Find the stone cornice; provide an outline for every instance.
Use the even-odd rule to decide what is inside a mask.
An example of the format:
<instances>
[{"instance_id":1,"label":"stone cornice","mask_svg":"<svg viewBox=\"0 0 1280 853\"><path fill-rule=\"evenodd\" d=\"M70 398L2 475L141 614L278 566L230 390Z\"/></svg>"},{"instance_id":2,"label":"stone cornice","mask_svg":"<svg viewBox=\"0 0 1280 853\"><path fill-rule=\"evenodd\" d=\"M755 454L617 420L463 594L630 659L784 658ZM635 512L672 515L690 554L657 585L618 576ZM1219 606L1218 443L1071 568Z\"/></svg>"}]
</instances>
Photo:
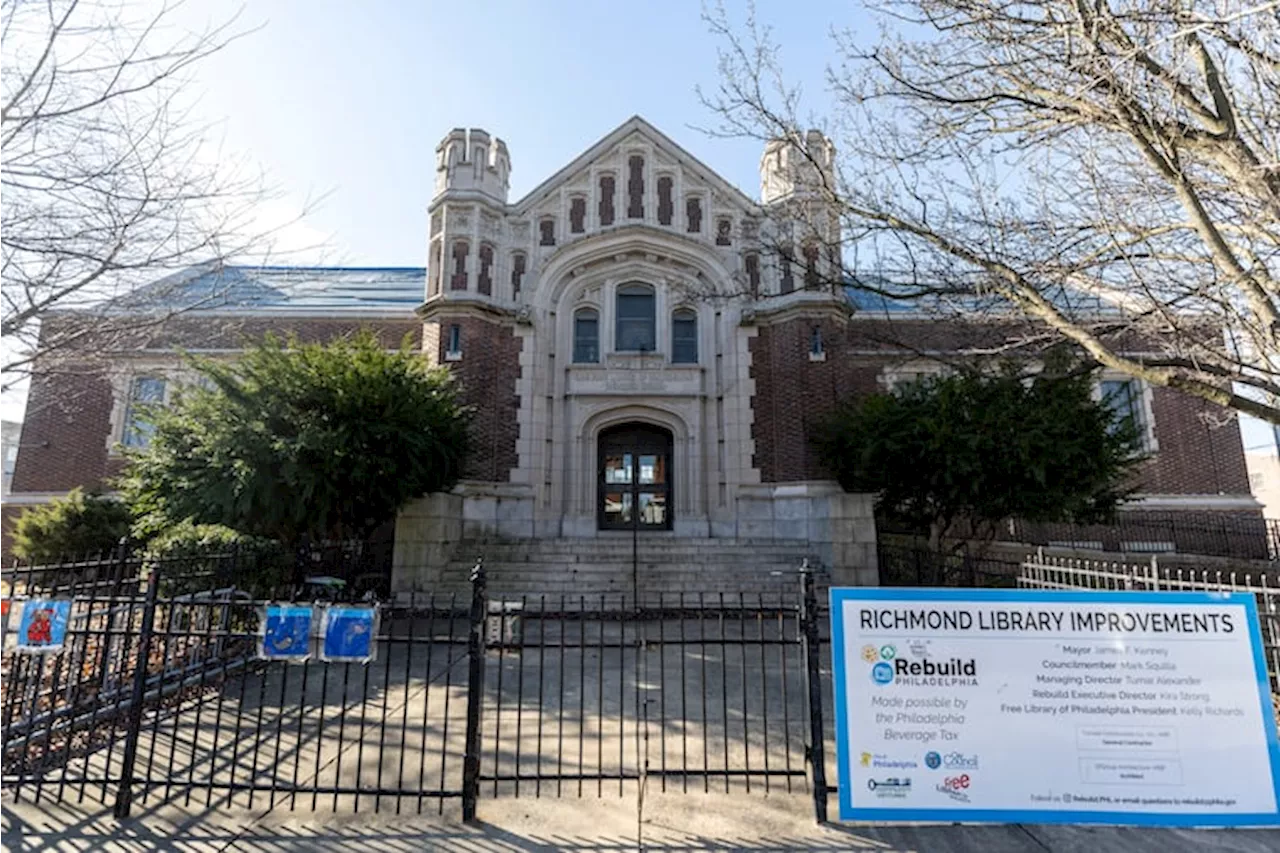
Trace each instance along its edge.
<instances>
[{"instance_id":1,"label":"stone cornice","mask_svg":"<svg viewBox=\"0 0 1280 853\"><path fill-rule=\"evenodd\" d=\"M835 298L830 293L798 291L781 297L775 297L743 307L741 325L771 325L796 319L822 317L847 322L852 318L847 303Z\"/></svg>"},{"instance_id":2,"label":"stone cornice","mask_svg":"<svg viewBox=\"0 0 1280 853\"><path fill-rule=\"evenodd\" d=\"M514 309L494 304L486 298L461 293L454 295L438 295L427 300L415 310L418 316L426 322L440 315L471 317L514 325L525 322L524 314Z\"/></svg>"}]
</instances>

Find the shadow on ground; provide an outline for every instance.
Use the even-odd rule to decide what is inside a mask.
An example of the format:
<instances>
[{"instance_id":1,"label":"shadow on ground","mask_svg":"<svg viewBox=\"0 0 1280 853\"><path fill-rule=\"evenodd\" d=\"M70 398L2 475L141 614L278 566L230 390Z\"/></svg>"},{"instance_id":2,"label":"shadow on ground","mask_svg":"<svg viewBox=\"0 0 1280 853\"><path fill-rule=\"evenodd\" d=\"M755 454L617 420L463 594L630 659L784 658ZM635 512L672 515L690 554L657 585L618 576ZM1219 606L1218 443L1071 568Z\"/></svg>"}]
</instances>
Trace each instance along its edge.
<instances>
[{"instance_id":1,"label":"shadow on ground","mask_svg":"<svg viewBox=\"0 0 1280 853\"><path fill-rule=\"evenodd\" d=\"M1051 851L1055 853L1178 853L1196 851L1258 852L1280 850L1280 831L1201 831L1119 828L926 825L908 826L814 825L807 796L752 797L690 794L652 797L643 823L637 826L635 798L510 800L481 803L481 823L468 827L453 817L361 813L353 814L250 812L241 809L184 811L167 806L144 810L119 825L101 805L4 804L3 849L17 853L40 850L211 853L215 851L265 851L269 853L346 850L374 853L443 850L483 853L491 851L736 851L860 851L940 853L1005 853L1009 851Z\"/></svg>"}]
</instances>

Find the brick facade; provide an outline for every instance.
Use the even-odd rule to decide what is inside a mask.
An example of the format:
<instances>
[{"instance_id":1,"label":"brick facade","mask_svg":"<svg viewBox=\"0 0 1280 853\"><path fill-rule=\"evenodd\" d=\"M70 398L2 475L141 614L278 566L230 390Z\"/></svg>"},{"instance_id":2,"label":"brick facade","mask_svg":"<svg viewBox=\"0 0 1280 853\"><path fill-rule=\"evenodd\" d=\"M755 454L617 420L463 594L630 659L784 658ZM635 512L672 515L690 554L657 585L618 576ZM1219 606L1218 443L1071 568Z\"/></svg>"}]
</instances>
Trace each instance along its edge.
<instances>
[{"instance_id":1,"label":"brick facade","mask_svg":"<svg viewBox=\"0 0 1280 853\"><path fill-rule=\"evenodd\" d=\"M359 321L305 318L210 317L187 315L129 333L114 333L109 343L92 340L78 348L75 355L60 354L54 364L37 364L29 391L24 428L26 436L15 464L13 492L63 492L75 487L110 488L110 480L120 473L124 460L110 452L112 437L111 417L114 404L110 374L131 371L130 360L144 353L166 354L177 364L174 348L233 350L270 332L283 337L291 333L304 342L324 342L369 327L390 346L397 346L407 334L414 346L420 345L422 325L416 319ZM83 357L100 346L93 361ZM61 318L50 318L51 334Z\"/></svg>"},{"instance_id":2,"label":"brick facade","mask_svg":"<svg viewBox=\"0 0 1280 853\"><path fill-rule=\"evenodd\" d=\"M424 350L433 363L447 365L460 382L462 398L472 410L470 434L471 449L465 473L465 478L499 483L508 482L511 470L517 466L518 412L520 400L516 392L516 383L520 376L519 360L521 343L510 324L468 315L445 315L431 318L424 328ZM459 326L461 358L452 362L446 358L450 326Z\"/></svg>"},{"instance_id":3,"label":"brick facade","mask_svg":"<svg viewBox=\"0 0 1280 853\"><path fill-rule=\"evenodd\" d=\"M785 482L826 478L809 439L812 425L826 415L842 397L886 390L880 379L885 369L914 355L892 341L909 341L917 352L934 354L990 347L1019 336L1018 329L988 324L859 321L847 322L830 317L798 317L762 325L750 343L751 375L755 384L753 437L756 449L754 461L763 482ZM1227 410L1168 389L1155 388L1151 399L1158 452L1141 468L1141 492L1166 495L1246 495L1250 493L1241 437L1235 419ZM809 353L814 326L822 330L824 361L812 361Z\"/></svg>"}]
</instances>

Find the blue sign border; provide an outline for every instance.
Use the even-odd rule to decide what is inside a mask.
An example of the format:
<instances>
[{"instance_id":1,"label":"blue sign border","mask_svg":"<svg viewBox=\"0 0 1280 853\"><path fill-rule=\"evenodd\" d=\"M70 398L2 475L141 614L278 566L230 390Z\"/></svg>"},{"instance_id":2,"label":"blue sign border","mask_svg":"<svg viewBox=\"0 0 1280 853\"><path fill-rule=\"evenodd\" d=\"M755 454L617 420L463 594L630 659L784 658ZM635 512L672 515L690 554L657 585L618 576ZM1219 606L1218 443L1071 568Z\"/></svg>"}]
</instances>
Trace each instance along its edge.
<instances>
[{"instance_id":1,"label":"blue sign border","mask_svg":"<svg viewBox=\"0 0 1280 853\"><path fill-rule=\"evenodd\" d=\"M915 821L1068 824L1111 824L1147 826L1280 826L1280 749L1254 594L1241 592L1177 592L996 589L880 588L832 588L829 592L836 721L839 814L840 820L863 821ZM1209 812L1154 813L1144 812L963 809L904 809L856 807L853 801L851 755L848 741L845 636L841 615L846 601L1001 601L1024 602L1178 604L1228 604L1244 606L1251 639L1256 680L1269 756L1277 812L1250 814L1221 814Z\"/></svg>"}]
</instances>

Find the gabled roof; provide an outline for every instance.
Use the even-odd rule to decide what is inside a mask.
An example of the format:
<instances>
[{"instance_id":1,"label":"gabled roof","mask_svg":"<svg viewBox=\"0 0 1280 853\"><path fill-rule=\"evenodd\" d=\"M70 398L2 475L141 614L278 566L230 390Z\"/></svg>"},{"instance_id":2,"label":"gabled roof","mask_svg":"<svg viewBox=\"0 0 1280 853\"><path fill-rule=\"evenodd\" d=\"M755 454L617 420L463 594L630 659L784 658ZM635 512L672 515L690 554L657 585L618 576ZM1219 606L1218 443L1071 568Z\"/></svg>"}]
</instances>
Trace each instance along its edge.
<instances>
[{"instance_id":1,"label":"gabled roof","mask_svg":"<svg viewBox=\"0 0 1280 853\"><path fill-rule=\"evenodd\" d=\"M591 146L567 164L511 205L512 209L521 209L534 204L560 184L604 155L633 133L640 133L655 147L681 163L685 168L744 207L750 208L759 207L758 202L730 183L668 136L639 115L634 115Z\"/></svg>"},{"instance_id":2,"label":"gabled roof","mask_svg":"<svg viewBox=\"0 0 1280 853\"><path fill-rule=\"evenodd\" d=\"M195 267L144 286L103 306L107 312L185 311L229 313L331 313L335 315L404 313L409 318L425 296L425 268L373 268L250 266L204 266Z\"/></svg>"}]
</instances>

